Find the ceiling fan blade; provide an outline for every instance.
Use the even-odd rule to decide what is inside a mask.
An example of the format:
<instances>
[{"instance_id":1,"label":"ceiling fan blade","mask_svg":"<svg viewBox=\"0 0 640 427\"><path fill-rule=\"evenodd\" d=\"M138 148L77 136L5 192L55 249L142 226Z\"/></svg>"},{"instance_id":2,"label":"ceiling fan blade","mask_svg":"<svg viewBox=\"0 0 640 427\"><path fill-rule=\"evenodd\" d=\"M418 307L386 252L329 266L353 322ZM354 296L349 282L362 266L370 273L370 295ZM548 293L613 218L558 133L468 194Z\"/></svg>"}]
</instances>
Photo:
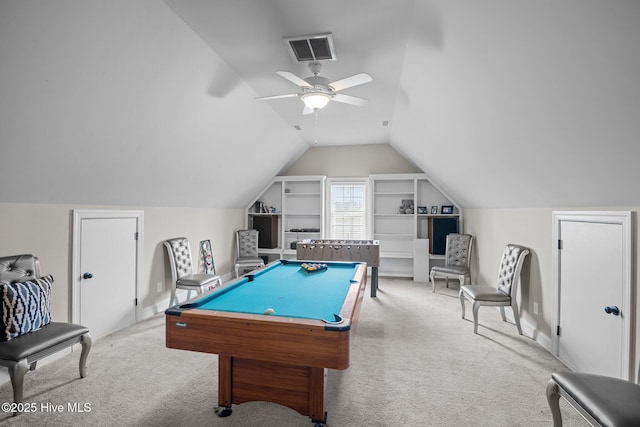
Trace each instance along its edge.
<instances>
[{"instance_id":1,"label":"ceiling fan blade","mask_svg":"<svg viewBox=\"0 0 640 427\"><path fill-rule=\"evenodd\" d=\"M372 77L366 73L360 73L337 81L329 84L335 91L339 91L351 87L367 83L372 81Z\"/></svg>"},{"instance_id":2,"label":"ceiling fan blade","mask_svg":"<svg viewBox=\"0 0 640 427\"><path fill-rule=\"evenodd\" d=\"M293 97L297 97L298 95L299 94L291 93L293 94L276 95L272 96L268 96L255 98L257 100L265 100L276 99Z\"/></svg>"},{"instance_id":3,"label":"ceiling fan blade","mask_svg":"<svg viewBox=\"0 0 640 427\"><path fill-rule=\"evenodd\" d=\"M305 105L305 106L302 113L304 115L312 114L314 111L314 109L310 108L309 107Z\"/></svg>"},{"instance_id":4,"label":"ceiling fan blade","mask_svg":"<svg viewBox=\"0 0 640 427\"><path fill-rule=\"evenodd\" d=\"M301 87L311 87L311 85L301 78L288 71L276 71L277 74L284 78Z\"/></svg>"},{"instance_id":5,"label":"ceiling fan blade","mask_svg":"<svg viewBox=\"0 0 640 427\"><path fill-rule=\"evenodd\" d=\"M367 104L368 100L366 99L352 96L343 94L337 94L331 99L334 101L359 106L363 106Z\"/></svg>"}]
</instances>

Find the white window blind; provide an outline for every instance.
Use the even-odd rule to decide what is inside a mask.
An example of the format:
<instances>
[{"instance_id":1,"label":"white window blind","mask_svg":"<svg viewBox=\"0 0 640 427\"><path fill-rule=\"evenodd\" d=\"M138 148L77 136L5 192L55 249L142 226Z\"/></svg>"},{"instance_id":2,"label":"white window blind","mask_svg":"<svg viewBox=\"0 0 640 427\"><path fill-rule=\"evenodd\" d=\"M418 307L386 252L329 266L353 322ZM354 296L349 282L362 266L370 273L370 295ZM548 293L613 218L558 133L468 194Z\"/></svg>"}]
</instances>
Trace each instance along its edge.
<instances>
[{"instance_id":1,"label":"white window blind","mask_svg":"<svg viewBox=\"0 0 640 427\"><path fill-rule=\"evenodd\" d=\"M348 239L355 240L361 240L366 239L366 204L367 185L363 183L330 183L330 224L329 231L331 239L337 239L344 240Z\"/></svg>"}]
</instances>

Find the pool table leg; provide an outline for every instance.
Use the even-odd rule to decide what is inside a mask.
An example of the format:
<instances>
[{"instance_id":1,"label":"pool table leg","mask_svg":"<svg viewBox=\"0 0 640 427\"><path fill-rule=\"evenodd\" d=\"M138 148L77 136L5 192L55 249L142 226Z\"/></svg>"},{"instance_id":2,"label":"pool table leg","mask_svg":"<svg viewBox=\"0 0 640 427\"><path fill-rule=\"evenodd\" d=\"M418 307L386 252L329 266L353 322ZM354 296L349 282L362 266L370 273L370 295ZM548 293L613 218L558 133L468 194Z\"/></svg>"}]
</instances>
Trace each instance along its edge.
<instances>
[{"instance_id":1,"label":"pool table leg","mask_svg":"<svg viewBox=\"0 0 640 427\"><path fill-rule=\"evenodd\" d=\"M232 411L231 406L235 403L239 404L250 401L269 401L287 406L304 415L308 415L316 426L324 426L326 422L325 400L326 368L288 365L278 363L236 358L224 355L218 355L218 405L214 412L222 418L231 415ZM234 383L250 386L234 390ZM297 393L288 393L289 388L292 384ZM270 390L271 395L266 395L264 390ZM301 394L299 390L308 390Z\"/></svg>"},{"instance_id":2,"label":"pool table leg","mask_svg":"<svg viewBox=\"0 0 640 427\"><path fill-rule=\"evenodd\" d=\"M219 371L218 374L218 407L216 407L215 412L219 417L225 417L231 415L232 411L231 407L232 405L231 387L232 375L232 358L229 356L219 355L218 366Z\"/></svg>"}]
</instances>

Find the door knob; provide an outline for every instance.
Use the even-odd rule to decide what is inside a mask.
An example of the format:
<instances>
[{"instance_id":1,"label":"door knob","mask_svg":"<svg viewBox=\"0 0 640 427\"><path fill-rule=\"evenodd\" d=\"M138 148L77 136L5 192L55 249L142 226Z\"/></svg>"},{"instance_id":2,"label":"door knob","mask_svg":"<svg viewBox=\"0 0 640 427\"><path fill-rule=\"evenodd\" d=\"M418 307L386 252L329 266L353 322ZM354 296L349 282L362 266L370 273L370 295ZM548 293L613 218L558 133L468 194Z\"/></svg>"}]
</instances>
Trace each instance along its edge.
<instances>
[{"instance_id":1,"label":"door knob","mask_svg":"<svg viewBox=\"0 0 640 427\"><path fill-rule=\"evenodd\" d=\"M604 309L604 311L608 314L612 314L616 316L618 316L620 312L619 308L617 306L613 305L614 306L606 306Z\"/></svg>"},{"instance_id":2,"label":"door knob","mask_svg":"<svg viewBox=\"0 0 640 427\"><path fill-rule=\"evenodd\" d=\"M85 272L82 277L84 278L82 279L90 279L94 276L91 273L87 272Z\"/></svg>"}]
</instances>

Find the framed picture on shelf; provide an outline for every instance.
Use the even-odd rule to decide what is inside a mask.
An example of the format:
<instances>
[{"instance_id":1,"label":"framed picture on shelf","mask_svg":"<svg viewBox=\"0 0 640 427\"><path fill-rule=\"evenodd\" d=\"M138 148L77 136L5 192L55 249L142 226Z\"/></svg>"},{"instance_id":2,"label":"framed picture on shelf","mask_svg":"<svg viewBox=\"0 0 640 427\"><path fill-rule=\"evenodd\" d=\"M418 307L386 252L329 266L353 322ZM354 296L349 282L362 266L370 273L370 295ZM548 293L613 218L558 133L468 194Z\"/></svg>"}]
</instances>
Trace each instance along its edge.
<instances>
[{"instance_id":1,"label":"framed picture on shelf","mask_svg":"<svg viewBox=\"0 0 640 427\"><path fill-rule=\"evenodd\" d=\"M441 213L444 214L453 214L453 206L451 205L443 205L441 208Z\"/></svg>"},{"instance_id":2,"label":"framed picture on shelf","mask_svg":"<svg viewBox=\"0 0 640 427\"><path fill-rule=\"evenodd\" d=\"M431 209L431 214L438 214L438 206L432 206Z\"/></svg>"},{"instance_id":3,"label":"framed picture on shelf","mask_svg":"<svg viewBox=\"0 0 640 427\"><path fill-rule=\"evenodd\" d=\"M417 209L417 213L420 214L426 214L428 213L427 208L426 206L418 206Z\"/></svg>"}]
</instances>

